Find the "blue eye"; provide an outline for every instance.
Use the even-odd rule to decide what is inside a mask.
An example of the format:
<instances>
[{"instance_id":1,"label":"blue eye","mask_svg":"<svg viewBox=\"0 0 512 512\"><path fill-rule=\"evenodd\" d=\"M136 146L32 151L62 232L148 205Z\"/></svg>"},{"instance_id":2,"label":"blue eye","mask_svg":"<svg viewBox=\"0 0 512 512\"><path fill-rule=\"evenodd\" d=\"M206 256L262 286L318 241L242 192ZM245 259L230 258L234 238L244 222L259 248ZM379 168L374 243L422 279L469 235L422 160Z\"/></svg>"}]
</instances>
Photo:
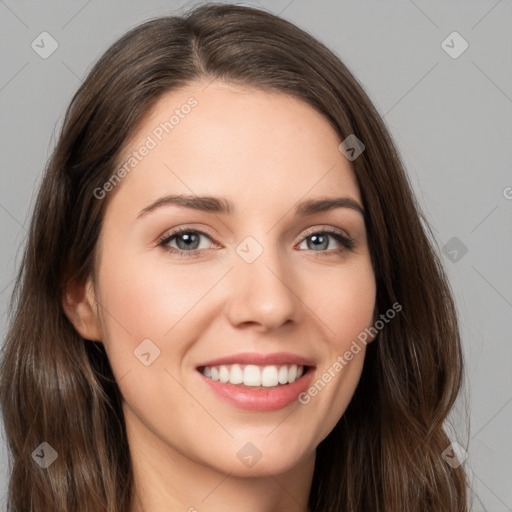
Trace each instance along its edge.
<instances>
[{"instance_id":1,"label":"blue eye","mask_svg":"<svg viewBox=\"0 0 512 512\"><path fill-rule=\"evenodd\" d=\"M184 228L182 228L164 236L164 238L160 240L159 246L161 246L170 253L178 255L182 257L189 257L198 255L201 251L197 248L199 245L201 235L209 239L210 239L209 235L200 231ZM175 240L178 246L176 249L168 244Z\"/></svg>"},{"instance_id":2,"label":"blue eye","mask_svg":"<svg viewBox=\"0 0 512 512\"><path fill-rule=\"evenodd\" d=\"M160 240L158 245L170 253L183 257L193 257L197 256L208 247L201 249L199 247L202 236L212 241L210 236L203 232L193 229L181 228L165 235ZM355 241L341 232L330 230L314 231L308 234L303 240L301 244L310 240L311 243L307 243L308 249L321 255L328 256L334 254L339 254L353 249L355 245ZM329 245L332 238L338 243L340 247L328 250ZM174 247L169 244L176 242L177 247Z\"/></svg>"},{"instance_id":3,"label":"blue eye","mask_svg":"<svg viewBox=\"0 0 512 512\"><path fill-rule=\"evenodd\" d=\"M310 240L312 244L307 244L309 249L315 252L328 252L328 254L332 254L333 251L339 253L343 252L346 250L352 250L355 244L353 239L347 237L336 231L326 230L324 231L317 231L306 236L304 241ZM327 249L329 245L330 239L334 239L337 243L341 245L341 248L335 249L329 251L321 250L323 249ZM316 248L321 249L320 251L316 250ZM311 247L315 247L315 249L311 249Z\"/></svg>"}]
</instances>

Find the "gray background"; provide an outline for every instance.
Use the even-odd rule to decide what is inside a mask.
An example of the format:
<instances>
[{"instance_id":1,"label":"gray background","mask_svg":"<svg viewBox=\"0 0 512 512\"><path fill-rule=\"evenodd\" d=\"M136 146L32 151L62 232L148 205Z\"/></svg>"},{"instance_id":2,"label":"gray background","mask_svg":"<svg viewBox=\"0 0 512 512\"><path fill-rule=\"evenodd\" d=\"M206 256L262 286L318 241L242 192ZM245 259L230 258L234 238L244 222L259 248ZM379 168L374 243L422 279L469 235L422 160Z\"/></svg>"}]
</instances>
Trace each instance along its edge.
<instances>
[{"instance_id":1,"label":"gray background","mask_svg":"<svg viewBox=\"0 0 512 512\"><path fill-rule=\"evenodd\" d=\"M381 2L282 0L240 3L262 6L300 25L336 52L363 84L384 119L401 152L420 203L432 225L455 293L467 362L467 387L452 417L456 430L450 435L468 448L468 458L464 463L474 485L474 511L504 512L512 510L512 445L509 427L512 423L512 271L512 180L511 165L512 61L510 21L512 17L511 0L461 2L406 0ZM200 2L170 1L30 1L0 0L1 65L0 70L0 150L1 160L0 214L1 230L0 261L0 333L3 339L6 331L7 303L26 232L34 196L66 107L83 78L103 51L129 28L153 16L183 11ZM47 59L41 58L30 45L45 30L58 42L58 49ZM455 30L470 44L466 51L455 59L448 55L441 43ZM0 510L5 509L4 495L7 481L5 447L0 439ZM461 40L446 40L454 52L461 48ZM470 429L465 428L464 409L470 410Z\"/></svg>"}]
</instances>

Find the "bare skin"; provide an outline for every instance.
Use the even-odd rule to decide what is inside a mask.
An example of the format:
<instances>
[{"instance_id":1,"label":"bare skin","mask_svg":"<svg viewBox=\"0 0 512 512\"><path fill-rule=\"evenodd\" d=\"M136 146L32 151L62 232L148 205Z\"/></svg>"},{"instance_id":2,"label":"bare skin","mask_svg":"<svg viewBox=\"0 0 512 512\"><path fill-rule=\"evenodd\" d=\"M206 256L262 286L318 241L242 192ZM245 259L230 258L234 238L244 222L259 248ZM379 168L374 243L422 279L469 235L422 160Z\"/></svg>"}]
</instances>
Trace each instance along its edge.
<instances>
[{"instance_id":1,"label":"bare skin","mask_svg":"<svg viewBox=\"0 0 512 512\"><path fill-rule=\"evenodd\" d=\"M100 235L97 279L69 292L65 301L66 312L83 338L103 342L121 391L137 492L132 511L167 512L171 510L210 512L307 512L317 446L341 418L357 386L364 359L364 347L307 405L296 401L283 409L263 412L240 409L212 392L195 367L204 361L242 352L270 353L291 352L314 360L316 381L343 354L361 331L372 325L376 288L362 213L344 206L302 217L295 214L295 205L303 200L345 196L364 206L351 164L338 149L341 140L327 120L310 106L292 97L218 82L200 82L165 95L137 129L126 150L137 151L150 134L157 143L112 192ZM171 194L221 196L233 203L233 213L211 213L168 204L139 217L139 212L159 198ZM158 244L164 235L179 227L200 231L195 256L179 256ZM160 142L153 134L156 127L193 96L198 102ZM148 367L134 356L134 350L147 338L161 351ZM263 250L250 264L235 250L249 235ZM250 468L236 455L249 442L262 454L260 460ZM324 230L335 230L354 240L352 249L347 248ZM186 250L182 233L165 244L172 251ZM323 234L325 243L314 245L311 236Z\"/></svg>"}]
</instances>

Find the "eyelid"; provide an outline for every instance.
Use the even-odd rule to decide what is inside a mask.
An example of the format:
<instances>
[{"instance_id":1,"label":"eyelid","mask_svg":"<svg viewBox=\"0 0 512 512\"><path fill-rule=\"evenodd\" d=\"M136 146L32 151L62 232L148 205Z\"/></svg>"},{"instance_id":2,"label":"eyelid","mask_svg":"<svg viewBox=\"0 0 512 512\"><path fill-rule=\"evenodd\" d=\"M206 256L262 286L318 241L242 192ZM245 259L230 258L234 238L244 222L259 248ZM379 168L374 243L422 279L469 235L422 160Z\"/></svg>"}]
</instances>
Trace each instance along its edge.
<instances>
[{"instance_id":1,"label":"eyelid","mask_svg":"<svg viewBox=\"0 0 512 512\"><path fill-rule=\"evenodd\" d=\"M317 225L307 229L303 234L302 232L300 242L305 238L310 235L318 232L322 232L326 231L329 232L333 231L347 238L352 238L348 232L340 228L328 225Z\"/></svg>"}]
</instances>

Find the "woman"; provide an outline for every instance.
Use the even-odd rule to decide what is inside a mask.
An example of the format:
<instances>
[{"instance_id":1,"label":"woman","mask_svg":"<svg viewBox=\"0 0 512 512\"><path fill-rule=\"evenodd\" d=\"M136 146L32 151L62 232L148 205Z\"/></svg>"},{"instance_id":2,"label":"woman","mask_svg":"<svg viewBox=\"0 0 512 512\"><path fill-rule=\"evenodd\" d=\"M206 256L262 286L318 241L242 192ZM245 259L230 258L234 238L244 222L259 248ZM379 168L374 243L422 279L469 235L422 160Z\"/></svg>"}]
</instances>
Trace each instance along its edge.
<instances>
[{"instance_id":1,"label":"woman","mask_svg":"<svg viewBox=\"0 0 512 512\"><path fill-rule=\"evenodd\" d=\"M265 11L234 5L204 5L181 17L163 17L145 23L127 33L104 54L74 96L42 182L13 299L14 311L2 358L0 398L12 465L8 499L10 512L203 510L286 511L467 511L467 485L463 466L447 463L443 454L451 443L442 427L462 385L463 365L456 314L444 272L425 230L402 164L384 124L356 79L331 51L292 24Z\"/></svg>"}]
</instances>

